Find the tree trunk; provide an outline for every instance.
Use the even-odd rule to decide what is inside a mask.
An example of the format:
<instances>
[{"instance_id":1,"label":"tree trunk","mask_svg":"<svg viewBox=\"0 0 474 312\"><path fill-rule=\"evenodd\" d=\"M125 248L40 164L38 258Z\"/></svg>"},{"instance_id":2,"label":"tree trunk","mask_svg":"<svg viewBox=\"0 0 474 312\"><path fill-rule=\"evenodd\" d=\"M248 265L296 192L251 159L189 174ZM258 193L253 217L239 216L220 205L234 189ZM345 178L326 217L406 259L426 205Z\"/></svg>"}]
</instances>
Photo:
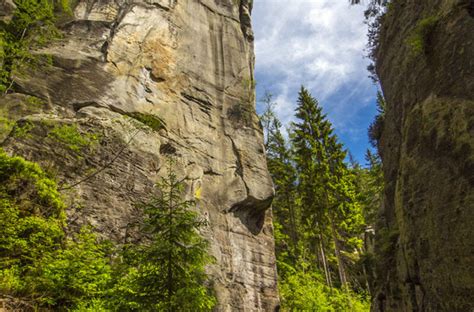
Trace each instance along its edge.
<instances>
[{"instance_id":1,"label":"tree trunk","mask_svg":"<svg viewBox=\"0 0 474 312\"><path fill-rule=\"evenodd\" d=\"M298 238L296 228L296 221L294 207L294 202L292 202L288 194L287 197L287 203L290 215L290 228L293 251L295 253L294 258L295 260L293 264L295 265L299 255L298 254L298 250L297 246L298 242Z\"/></svg>"},{"instance_id":2,"label":"tree trunk","mask_svg":"<svg viewBox=\"0 0 474 312\"><path fill-rule=\"evenodd\" d=\"M319 241L321 257L325 274L326 282L328 286L332 288L332 282L326 256L325 254L323 238L322 234L319 234Z\"/></svg>"},{"instance_id":3,"label":"tree trunk","mask_svg":"<svg viewBox=\"0 0 474 312\"><path fill-rule=\"evenodd\" d=\"M339 241L337 237L337 233L335 225L333 219L331 219L331 224L332 234L335 245L335 253L337 261L338 266L338 270L341 284L342 287L346 287L348 283L347 282L347 278L345 270L343 261L340 250L341 250Z\"/></svg>"}]
</instances>

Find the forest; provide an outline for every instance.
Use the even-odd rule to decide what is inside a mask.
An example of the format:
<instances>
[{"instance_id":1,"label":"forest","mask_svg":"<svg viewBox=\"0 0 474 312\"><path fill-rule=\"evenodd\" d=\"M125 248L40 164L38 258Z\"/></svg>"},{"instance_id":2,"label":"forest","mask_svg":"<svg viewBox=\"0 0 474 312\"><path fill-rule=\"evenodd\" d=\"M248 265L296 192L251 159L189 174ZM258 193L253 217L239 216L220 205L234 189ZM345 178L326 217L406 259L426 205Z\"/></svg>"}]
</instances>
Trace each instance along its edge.
<instances>
[{"instance_id":1,"label":"forest","mask_svg":"<svg viewBox=\"0 0 474 312\"><path fill-rule=\"evenodd\" d=\"M269 169L275 184L276 194L272 205L273 209L277 261L283 310L292 311L369 311L371 290L374 286L374 231L377 212L381 204L383 185L383 176L380 159L377 154L367 150L366 157L367 163L362 165L353 160L335 135L333 127L327 118L318 102L303 86L299 93L295 115L297 119L288 130L288 140L283 134L282 125L274 113L271 93L267 94L263 100L267 106L261 118L264 129ZM379 94L379 114L371 129L383 118L383 97Z\"/></svg>"}]
</instances>

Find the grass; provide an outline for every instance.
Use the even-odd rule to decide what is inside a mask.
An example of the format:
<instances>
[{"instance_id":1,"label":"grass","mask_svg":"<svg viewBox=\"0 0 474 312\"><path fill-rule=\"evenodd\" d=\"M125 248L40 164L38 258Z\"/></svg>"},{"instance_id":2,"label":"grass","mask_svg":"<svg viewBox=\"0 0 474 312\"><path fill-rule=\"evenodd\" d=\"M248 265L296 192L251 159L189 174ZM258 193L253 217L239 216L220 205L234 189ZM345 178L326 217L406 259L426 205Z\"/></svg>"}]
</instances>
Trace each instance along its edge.
<instances>
[{"instance_id":1,"label":"grass","mask_svg":"<svg viewBox=\"0 0 474 312\"><path fill-rule=\"evenodd\" d=\"M48 132L48 137L64 145L68 149L75 152L79 152L84 149L94 146L98 142L99 138L97 134L92 133L88 133L82 134L76 125L62 125L58 126L54 126L52 130Z\"/></svg>"}]
</instances>

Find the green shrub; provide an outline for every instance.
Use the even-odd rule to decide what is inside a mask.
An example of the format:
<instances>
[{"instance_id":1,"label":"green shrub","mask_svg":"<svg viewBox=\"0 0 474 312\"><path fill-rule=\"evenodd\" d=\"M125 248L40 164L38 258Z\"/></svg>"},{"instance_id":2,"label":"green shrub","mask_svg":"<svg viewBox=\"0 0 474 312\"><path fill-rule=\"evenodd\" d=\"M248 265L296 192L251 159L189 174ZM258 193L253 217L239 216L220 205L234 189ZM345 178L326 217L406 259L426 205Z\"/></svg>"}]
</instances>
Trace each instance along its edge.
<instances>
[{"instance_id":1,"label":"green shrub","mask_svg":"<svg viewBox=\"0 0 474 312\"><path fill-rule=\"evenodd\" d=\"M111 311L107 306L107 301L103 299L92 299L91 301L81 302L69 311L74 312L106 312Z\"/></svg>"},{"instance_id":2,"label":"green shrub","mask_svg":"<svg viewBox=\"0 0 474 312\"><path fill-rule=\"evenodd\" d=\"M34 127L34 125L29 121L25 120L21 120L16 123L13 128L12 132L12 136L16 138L26 138L30 137L30 134L29 134Z\"/></svg>"},{"instance_id":3,"label":"green shrub","mask_svg":"<svg viewBox=\"0 0 474 312\"><path fill-rule=\"evenodd\" d=\"M156 131L158 131L165 128L165 124L163 120L156 116L150 114L146 114L137 112L132 112L134 113L127 113L126 115L134 119L147 126Z\"/></svg>"},{"instance_id":4,"label":"green shrub","mask_svg":"<svg viewBox=\"0 0 474 312\"><path fill-rule=\"evenodd\" d=\"M79 152L86 148L92 147L97 143L99 139L97 134L89 133L82 134L76 125L55 125L53 129L48 132L48 137L53 139L65 146L68 149L75 152Z\"/></svg>"},{"instance_id":5,"label":"green shrub","mask_svg":"<svg viewBox=\"0 0 474 312\"><path fill-rule=\"evenodd\" d=\"M116 249L117 254L115 266L111 266L112 249L108 243L100 242L90 228L82 228L78 234L66 236L65 206L55 184L39 166L20 157L10 157L0 148L0 241L0 294L22 299L23 303L35 310L88 312L115 311L211 311L216 301L206 284L205 266L213 259L207 254L208 243L198 233L199 227L205 224L191 208L195 202L181 199L185 188L172 172L159 184L160 190L152 199L141 204L145 214L143 232L146 236L143 242L123 251Z\"/></svg>"},{"instance_id":6,"label":"green shrub","mask_svg":"<svg viewBox=\"0 0 474 312\"><path fill-rule=\"evenodd\" d=\"M66 222L65 206L57 189L56 183L48 177L36 163L30 162L20 157L10 157L0 148L0 225L0 294L29 299L31 306L44 307L57 310L78 305L93 304L95 299L103 296L110 279L110 268L104 244L99 244L95 235L87 227L71 238L66 238L65 231Z\"/></svg>"},{"instance_id":7,"label":"green shrub","mask_svg":"<svg viewBox=\"0 0 474 312\"><path fill-rule=\"evenodd\" d=\"M1 283L0 291L12 294L26 294L34 291L34 284L29 283L27 276L35 276L35 266L45 256L60 248L64 235L65 216L63 203L58 192L55 182L48 178L38 165L27 161L20 157L9 157L4 151L0 149L0 225L0 277Z\"/></svg>"},{"instance_id":8,"label":"green shrub","mask_svg":"<svg viewBox=\"0 0 474 312\"><path fill-rule=\"evenodd\" d=\"M95 234L89 228L82 228L80 232L71 238L67 239L62 248L46 256L39 265L41 272L41 278L36 289L43 294L41 300L51 305L70 306L92 304L96 305L93 300L104 296L111 279L111 270L106 253L107 248L103 243L99 243Z\"/></svg>"},{"instance_id":9,"label":"green shrub","mask_svg":"<svg viewBox=\"0 0 474 312\"><path fill-rule=\"evenodd\" d=\"M427 42L429 37L432 31L433 31L439 20L439 16L430 16L419 21L411 33L407 40L407 43L411 49L414 56L419 55L427 52L427 47L428 49Z\"/></svg>"},{"instance_id":10,"label":"green shrub","mask_svg":"<svg viewBox=\"0 0 474 312\"><path fill-rule=\"evenodd\" d=\"M279 288L282 304L282 311L290 311L337 312L341 311L362 312L370 311L370 302L363 296L348 290L343 290L336 288L331 288L326 285L324 279L321 274L314 272L295 271L291 274L288 274L285 279L280 281Z\"/></svg>"},{"instance_id":11,"label":"green shrub","mask_svg":"<svg viewBox=\"0 0 474 312\"><path fill-rule=\"evenodd\" d=\"M12 131L15 122L8 118L0 116L0 138L1 136L5 136Z\"/></svg>"},{"instance_id":12,"label":"green shrub","mask_svg":"<svg viewBox=\"0 0 474 312\"><path fill-rule=\"evenodd\" d=\"M368 131L368 135L369 141L374 148L377 148L380 140L382 136L385 120L386 102L384 96L379 90L377 93L377 114L374 119L374 120L369 126Z\"/></svg>"}]
</instances>

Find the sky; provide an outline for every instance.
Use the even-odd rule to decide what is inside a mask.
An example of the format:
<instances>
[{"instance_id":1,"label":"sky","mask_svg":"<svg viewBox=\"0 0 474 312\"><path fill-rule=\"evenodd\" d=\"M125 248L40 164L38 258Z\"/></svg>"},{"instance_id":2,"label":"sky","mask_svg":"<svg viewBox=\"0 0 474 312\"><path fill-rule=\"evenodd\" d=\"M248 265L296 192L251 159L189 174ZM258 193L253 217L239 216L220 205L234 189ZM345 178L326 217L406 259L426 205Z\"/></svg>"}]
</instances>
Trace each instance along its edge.
<instances>
[{"instance_id":1,"label":"sky","mask_svg":"<svg viewBox=\"0 0 474 312\"><path fill-rule=\"evenodd\" d=\"M257 100L261 99L266 90L271 93L276 104L275 111L285 126L294 120L294 112L299 89L303 84L318 101L332 123L340 140L360 163L365 164L364 155L368 146L367 129L376 114L375 100L377 90L366 69L369 61L365 56L365 51L367 27L364 23L363 6L351 6L347 0L255 0L252 14L255 37ZM261 112L263 107L262 103L257 103L257 112Z\"/></svg>"}]
</instances>

